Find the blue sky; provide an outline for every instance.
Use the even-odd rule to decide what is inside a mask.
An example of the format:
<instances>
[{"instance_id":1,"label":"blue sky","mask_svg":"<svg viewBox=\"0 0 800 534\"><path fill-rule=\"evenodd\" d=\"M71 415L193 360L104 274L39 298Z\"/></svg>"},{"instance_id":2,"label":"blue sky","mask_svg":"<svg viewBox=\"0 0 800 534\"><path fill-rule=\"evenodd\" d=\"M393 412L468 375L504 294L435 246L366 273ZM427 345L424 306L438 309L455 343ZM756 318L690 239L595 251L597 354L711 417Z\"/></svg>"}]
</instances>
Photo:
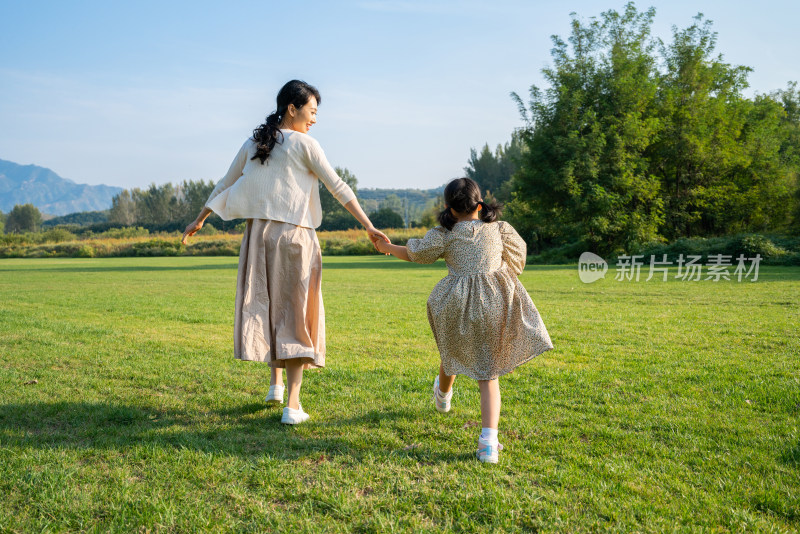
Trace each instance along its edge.
<instances>
[{"instance_id":1,"label":"blue sky","mask_svg":"<svg viewBox=\"0 0 800 534\"><path fill-rule=\"evenodd\" d=\"M218 181L243 141L273 108L278 89L285 81L297 77L317 86L323 96L317 124L311 129L333 164L347 167L358 177L360 187L436 187L463 173L471 148L506 142L522 121L508 93L526 94L531 84L543 85L540 70L550 63L551 34L568 35L571 11L584 18L625 6L621 1L419 1L381 0L313 2L202 2L0 1L0 159L44 166L75 182L130 187L200 178ZM800 46L795 23L800 19L799 1L671 1L636 3L640 10L656 6L655 35L669 39L671 26L687 27L697 12L704 12L719 33L718 50L729 63L753 66L750 94L784 88L789 80L800 80Z\"/></svg>"}]
</instances>

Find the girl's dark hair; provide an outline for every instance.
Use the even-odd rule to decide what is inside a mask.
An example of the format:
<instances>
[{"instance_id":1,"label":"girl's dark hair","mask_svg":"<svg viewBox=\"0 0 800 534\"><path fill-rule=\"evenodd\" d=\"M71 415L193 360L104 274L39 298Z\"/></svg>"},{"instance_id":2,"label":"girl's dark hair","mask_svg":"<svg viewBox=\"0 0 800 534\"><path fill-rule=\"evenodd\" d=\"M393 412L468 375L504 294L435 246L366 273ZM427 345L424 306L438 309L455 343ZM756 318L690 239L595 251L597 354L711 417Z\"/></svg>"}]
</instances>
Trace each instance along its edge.
<instances>
[{"instance_id":1,"label":"girl's dark hair","mask_svg":"<svg viewBox=\"0 0 800 534\"><path fill-rule=\"evenodd\" d=\"M441 225L451 231L457 220L451 213L450 208L461 214L471 213L481 206L480 219L484 222L493 222L500 216L502 207L494 202L488 204L482 201L480 188L476 182L469 178L460 178L452 181L445 187L444 194L445 209L439 214L438 219Z\"/></svg>"},{"instance_id":2,"label":"girl's dark hair","mask_svg":"<svg viewBox=\"0 0 800 534\"><path fill-rule=\"evenodd\" d=\"M266 161L280 136L282 144L283 136L279 129L280 124L288 110L288 105L293 104L298 110L309 101L311 96L315 96L318 106L321 102L321 96L316 88L302 81L292 79L281 88L277 96L277 109L266 118L265 122L255 129L252 136L257 145L257 150L252 159L260 159L262 164Z\"/></svg>"}]
</instances>

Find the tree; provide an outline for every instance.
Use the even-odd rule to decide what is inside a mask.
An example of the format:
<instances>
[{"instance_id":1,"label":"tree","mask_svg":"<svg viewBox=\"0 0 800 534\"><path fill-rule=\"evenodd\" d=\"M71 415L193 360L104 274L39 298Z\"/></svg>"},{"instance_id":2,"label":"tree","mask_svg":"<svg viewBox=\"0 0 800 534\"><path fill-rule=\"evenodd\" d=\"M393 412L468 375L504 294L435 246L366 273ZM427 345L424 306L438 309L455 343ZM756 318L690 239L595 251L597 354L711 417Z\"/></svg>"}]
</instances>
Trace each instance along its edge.
<instances>
[{"instance_id":1,"label":"tree","mask_svg":"<svg viewBox=\"0 0 800 534\"><path fill-rule=\"evenodd\" d=\"M741 152L740 162L727 168L722 183L718 187L721 199L704 213L704 221L708 221L705 233L715 235L743 232L781 230L789 227L792 217L793 194L796 190L797 166L786 165L781 153L782 141L781 123L786 114L780 102L767 95L760 95L751 101L747 100L743 104L745 116L737 142L737 147Z\"/></svg>"},{"instance_id":2,"label":"tree","mask_svg":"<svg viewBox=\"0 0 800 534\"><path fill-rule=\"evenodd\" d=\"M595 252L622 251L636 243L655 239L663 216L658 180L650 174L644 150L659 133L660 124L653 105L657 90L654 59L649 34L655 10L639 13L631 2L622 15L612 10L602 14L601 18L584 25L574 16L569 44L554 35L554 67L542 70L551 87L543 93L533 85L528 110L517 95L513 95L528 126L521 134L526 149L515 177L514 199L509 213L526 218L529 239L538 239L537 248L545 241L554 244L582 241Z\"/></svg>"},{"instance_id":3,"label":"tree","mask_svg":"<svg viewBox=\"0 0 800 534\"><path fill-rule=\"evenodd\" d=\"M132 191L131 195L136 207L136 222L151 225L163 225L180 219L180 211L175 188L171 183L164 184L159 187L153 182L146 191L137 188Z\"/></svg>"},{"instance_id":4,"label":"tree","mask_svg":"<svg viewBox=\"0 0 800 534\"><path fill-rule=\"evenodd\" d=\"M522 136L519 132L515 131L512 135L511 141L503 145L498 145L493 153L486 143L479 154L475 149L471 149L468 164L464 169L466 176L474 180L480 185L484 196L491 196L503 202L510 200L511 192L511 178L518 168L523 149Z\"/></svg>"},{"instance_id":5,"label":"tree","mask_svg":"<svg viewBox=\"0 0 800 534\"><path fill-rule=\"evenodd\" d=\"M386 210L389 210L395 213L400 217L401 223L397 226L390 226L393 228L401 228L407 226L406 216L408 212L407 207L407 198L401 199L396 193L390 193L380 202L379 207L376 213L382 213ZM395 220L393 217L391 220Z\"/></svg>"},{"instance_id":6,"label":"tree","mask_svg":"<svg viewBox=\"0 0 800 534\"><path fill-rule=\"evenodd\" d=\"M322 209L323 217L322 223L319 228L321 230L344 230L354 228L358 228L360 224L335 198L327 189L324 184L320 181L319 188L320 201ZM335 167L335 170L341 179L357 194L357 177L346 168Z\"/></svg>"},{"instance_id":7,"label":"tree","mask_svg":"<svg viewBox=\"0 0 800 534\"><path fill-rule=\"evenodd\" d=\"M370 220L376 228L400 228L404 227L404 222L403 217L389 207L384 207L369 215Z\"/></svg>"},{"instance_id":8,"label":"tree","mask_svg":"<svg viewBox=\"0 0 800 534\"><path fill-rule=\"evenodd\" d=\"M5 216L4 215L2 211L0 209L0 234L4 233Z\"/></svg>"},{"instance_id":9,"label":"tree","mask_svg":"<svg viewBox=\"0 0 800 534\"><path fill-rule=\"evenodd\" d=\"M711 29L711 22L698 15L693 25L683 30L673 29L673 43L660 49L666 68L659 80L658 104L663 121L663 133L647 152L655 164L652 171L660 179L666 215L663 230L664 235L671 240L681 236L706 235L723 230L716 214L725 209L725 201L736 189L731 178L732 167L746 165L746 154L738 139L747 117L747 107L740 91L747 87L748 67L726 65L720 56L713 57L717 36Z\"/></svg>"},{"instance_id":10,"label":"tree","mask_svg":"<svg viewBox=\"0 0 800 534\"><path fill-rule=\"evenodd\" d=\"M108 222L120 224L126 226L132 226L136 221L136 205L129 190L124 190L112 198L112 206L109 212L108 218Z\"/></svg>"},{"instance_id":11,"label":"tree","mask_svg":"<svg viewBox=\"0 0 800 534\"><path fill-rule=\"evenodd\" d=\"M181 195L180 202L181 206L180 210L181 214L180 219L183 224L187 224L195 219L203 208L215 186L214 182L210 180L206 181L202 180L195 181L189 180L185 180L179 188Z\"/></svg>"},{"instance_id":12,"label":"tree","mask_svg":"<svg viewBox=\"0 0 800 534\"><path fill-rule=\"evenodd\" d=\"M34 232L38 231L42 223L42 217L40 211L32 204L28 203L23 205L15 205L6 217L5 224L5 233L11 233Z\"/></svg>"},{"instance_id":13,"label":"tree","mask_svg":"<svg viewBox=\"0 0 800 534\"><path fill-rule=\"evenodd\" d=\"M785 113L781 119L780 130L781 145L779 151L782 164L788 168L788 178L794 185L794 197L791 203L793 207L791 228L795 233L800 233L800 91L797 86L797 82L790 82L785 90L776 91L771 95L774 100L781 103Z\"/></svg>"}]
</instances>

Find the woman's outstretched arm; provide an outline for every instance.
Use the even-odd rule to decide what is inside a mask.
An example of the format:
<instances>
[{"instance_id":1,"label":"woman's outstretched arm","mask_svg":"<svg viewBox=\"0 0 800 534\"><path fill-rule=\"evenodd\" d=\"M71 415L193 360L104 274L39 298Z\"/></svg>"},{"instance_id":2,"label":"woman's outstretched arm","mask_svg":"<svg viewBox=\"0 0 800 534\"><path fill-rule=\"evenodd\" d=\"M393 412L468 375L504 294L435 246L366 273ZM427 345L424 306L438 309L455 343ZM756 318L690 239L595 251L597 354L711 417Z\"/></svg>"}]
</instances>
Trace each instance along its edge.
<instances>
[{"instance_id":1,"label":"woman's outstretched arm","mask_svg":"<svg viewBox=\"0 0 800 534\"><path fill-rule=\"evenodd\" d=\"M206 207L204 207L196 219L191 223L187 226L183 234L181 241L184 245L187 244L187 238L194 235L198 230L202 228L205 220L212 212L212 210Z\"/></svg>"},{"instance_id":2,"label":"woman's outstretched arm","mask_svg":"<svg viewBox=\"0 0 800 534\"><path fill-rule=\"evenodd\" d=\"M382 232L374 227L366 214L361 207L357 199L353 199L343 205L345 208L366 229L373 244L377 247L377 243L382 241L386 243L390 242L387 236Z\"/></svg>"}]
</instances>

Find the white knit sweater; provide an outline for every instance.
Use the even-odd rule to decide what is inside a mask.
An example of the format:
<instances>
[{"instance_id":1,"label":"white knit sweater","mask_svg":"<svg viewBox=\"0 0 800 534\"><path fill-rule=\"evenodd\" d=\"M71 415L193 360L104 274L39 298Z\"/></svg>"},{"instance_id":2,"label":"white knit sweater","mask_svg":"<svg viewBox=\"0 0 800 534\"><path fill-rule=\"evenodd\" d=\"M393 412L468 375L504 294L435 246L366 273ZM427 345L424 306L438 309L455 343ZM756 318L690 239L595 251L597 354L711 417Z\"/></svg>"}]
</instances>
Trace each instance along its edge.
<instances>
[{"instance_id":1,"label":"white knit sweater","mask_svg":"<svg viewBox=\"0 0 800 534\"><path fill-rule=\"evenodd\" d=\"M335 172L327 160L318 142L307 134L282 128L283 143L276 143L264 164L258 159L253 160L256 150L256 142L251 138L244 143L225 176L219 181L205 205L225 220L240 218L270 219L316 229L322 222L322 213L319 196L318 179L322 182L337 200L343 205L356 198L352 190Z\"/></svg>"}]
</instances>

